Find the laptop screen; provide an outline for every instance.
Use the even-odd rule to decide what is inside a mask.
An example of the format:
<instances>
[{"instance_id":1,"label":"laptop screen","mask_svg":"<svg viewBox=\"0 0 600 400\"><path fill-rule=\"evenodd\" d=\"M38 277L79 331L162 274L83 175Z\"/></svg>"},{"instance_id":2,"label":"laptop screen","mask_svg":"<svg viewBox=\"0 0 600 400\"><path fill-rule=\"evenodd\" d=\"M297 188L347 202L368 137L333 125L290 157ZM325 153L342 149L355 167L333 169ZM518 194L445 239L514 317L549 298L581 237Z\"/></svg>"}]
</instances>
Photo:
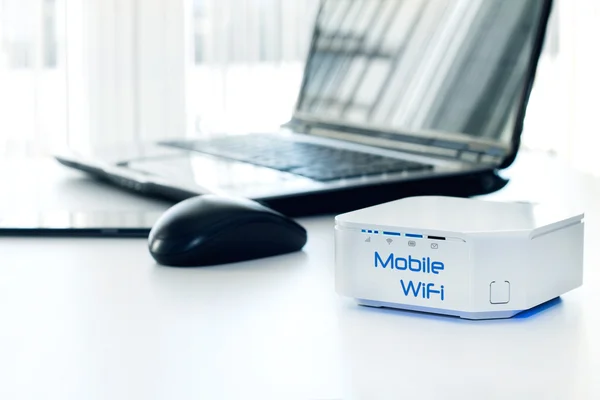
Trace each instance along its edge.
<instances>
[{"instance_id":1,"label":"laptop screen","mask_svg":"<svg viewBox=\"0 0 600 400\"><path fill-rule=\"evenodd\" d=\"M538 0L323 0L319 13L296 112L314 119L378 127L415 135L431 133L437 136L486 139L495 143L510 143L525 87L530 83L529 71L546 2Z\"/></svg>"}]
</instances>

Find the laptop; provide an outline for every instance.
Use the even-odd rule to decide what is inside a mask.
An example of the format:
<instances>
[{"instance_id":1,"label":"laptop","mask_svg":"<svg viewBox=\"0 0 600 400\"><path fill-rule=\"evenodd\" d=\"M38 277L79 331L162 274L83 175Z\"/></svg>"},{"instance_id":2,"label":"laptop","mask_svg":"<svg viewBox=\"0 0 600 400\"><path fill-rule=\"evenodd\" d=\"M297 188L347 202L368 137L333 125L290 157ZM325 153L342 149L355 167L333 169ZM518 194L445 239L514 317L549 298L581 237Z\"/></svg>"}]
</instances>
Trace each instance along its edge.
<instances>
[{"instance_id":1,"label":"laptop","mask_svg":"<svg viewBox=\"0 0 600 400\"><path fill-rule=\"evenodd\" d=\"M322 0L319 6L296 105L289 121L276 132L212 135L101 149L85 154L71 152L54 156L59 162L143 195L164 197L176 201L200 194L212 193L251 198L290 216L342 212L403 197L420 195L474 196L500 190L507 182L499 173L513 162L517 154L527 105L545 36L552 0Z\"/></svg>"}]
</instances>

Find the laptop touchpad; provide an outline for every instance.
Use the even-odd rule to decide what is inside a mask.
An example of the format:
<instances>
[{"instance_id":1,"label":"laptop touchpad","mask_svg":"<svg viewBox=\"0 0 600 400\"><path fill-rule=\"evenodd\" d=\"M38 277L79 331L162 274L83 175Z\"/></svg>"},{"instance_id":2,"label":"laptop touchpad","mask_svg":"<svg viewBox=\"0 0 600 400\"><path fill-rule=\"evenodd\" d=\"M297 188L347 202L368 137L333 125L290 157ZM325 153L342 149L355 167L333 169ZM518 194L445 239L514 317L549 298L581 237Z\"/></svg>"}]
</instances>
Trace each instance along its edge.
<instances>
[{"instance_id":1,"label":"laptop touchpad","mask_svg":"<svg viewBox=\"0 0 600 400\"><path fill-rule=\"evenodd\" d=\"M283 187L291 190L305 188L312 186L319 186L319 184L309 179L268 168L260 167L245 163L214 158L209 156L190 154L183 156L170 157L130 161L127 166L129 169L162 177L172 182L178 182L184 185L196 185L207 188L217 188L225 190L237 195L248 197L268 196L270 192L276 190L280 192Z\"/></svg>"}]
</instances>

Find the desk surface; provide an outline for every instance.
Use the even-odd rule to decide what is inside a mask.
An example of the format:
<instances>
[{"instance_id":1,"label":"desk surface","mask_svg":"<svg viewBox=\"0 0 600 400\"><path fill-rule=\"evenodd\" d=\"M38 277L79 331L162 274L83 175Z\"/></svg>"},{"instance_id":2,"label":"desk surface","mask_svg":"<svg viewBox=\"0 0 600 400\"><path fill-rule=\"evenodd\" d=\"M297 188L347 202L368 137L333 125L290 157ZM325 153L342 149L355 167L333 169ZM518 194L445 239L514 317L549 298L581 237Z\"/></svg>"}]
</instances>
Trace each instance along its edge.
<instances>
[{"instance_id":1,"label":"desk surface","mask_svg":"<svg viewBox=\"0 0 600 400\"><path fill-rule=\"evenodd\" d=\"M598 272L600 228L600 180L573 172L542 156L530 154L521 157L508 173L514 176L509 186L489 198L580 204L586 211L585 285L526 318L491 321L468 321L447 317L361 307L334 294L332 216L299 219L309 232L309 240L303 252L257 261L215 267L186 269L157 266L148 253L145 239L53 239L0 238L0 399L8 399L341 399L480 399L503 398L551 399L600 399L600 276ZM134 209L163 210L169 205L124 193L47 161L24 163L4 161L0 173L4 188L0 201L0 209ZM20 168L22 172L18 179L13 173Z\"/></svg>"}]
</instances>

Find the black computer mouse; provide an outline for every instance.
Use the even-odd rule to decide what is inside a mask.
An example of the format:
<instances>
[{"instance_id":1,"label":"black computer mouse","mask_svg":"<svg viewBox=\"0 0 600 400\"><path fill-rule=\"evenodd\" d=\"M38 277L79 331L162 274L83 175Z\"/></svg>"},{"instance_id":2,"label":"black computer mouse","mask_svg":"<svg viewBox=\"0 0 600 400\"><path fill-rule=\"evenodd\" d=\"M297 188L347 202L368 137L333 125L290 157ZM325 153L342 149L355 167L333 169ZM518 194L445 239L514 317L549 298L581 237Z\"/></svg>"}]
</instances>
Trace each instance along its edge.
<instances>
[{"instance_id":1,"label":"black computer mouse","mask_svg":"<svg viewBox=\"0 0 600 400\"><path fill-rule=\"evenodd\" d=\"M172 266L205 266L249 260L293 252L302 249L307 240L306 229L291 219L252 200L219 196L210 194L189 198L171 207L156 221L149 235L149 250L154 259L160 264Z\"/></svg>"}]
</instances>

